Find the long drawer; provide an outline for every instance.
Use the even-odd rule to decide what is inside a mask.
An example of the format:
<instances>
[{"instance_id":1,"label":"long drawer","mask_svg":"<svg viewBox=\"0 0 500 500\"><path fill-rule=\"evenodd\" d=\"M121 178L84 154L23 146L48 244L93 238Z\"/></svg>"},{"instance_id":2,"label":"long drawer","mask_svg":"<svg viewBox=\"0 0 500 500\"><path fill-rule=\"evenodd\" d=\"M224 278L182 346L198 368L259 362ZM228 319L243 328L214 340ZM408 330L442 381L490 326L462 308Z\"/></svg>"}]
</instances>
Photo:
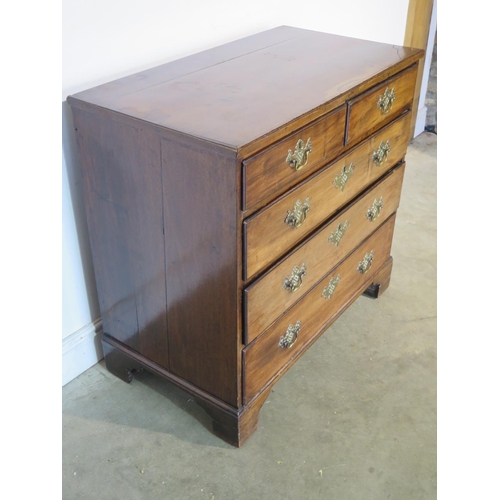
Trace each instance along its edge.
<instances>
[{"instance_id":1,"label":"long drawer","mask_svg":"<svg viewBox=\"0 0 500 500\"><path fill-rule=\"evenodd\" d=\"M417 73L417 66L415 65L376 86L346 103L348 107L345 143L347 145L354 144L392 120L404 111L411 108L414 96L414 90Z\"/></svg>"},{"instance_id":2,"label":"long drawer","mask_svg":"<svg viewBox=\"0 0 500 500\"><path fill-rule=\"evenodd\" d=\"M322 276L387 219L398 208L404 172L404 164L401 165L389 173L361 197L351 204L323 228L308 239L282 261L244 290L246 340L248 344L259 335L290 307L309 291Z\"/></svg>"},{"instance_id":3,"label":"long drawer","mask_svg":"<svg viewBox=\"0 0 500 500\"><path fill-rule=\"evenodd\" d=\"M255 205L273 196L279 195L311 174L337 155L343 147L344 143L346 108L343 106L282 140L243 162L243 210L251 209Z\"/></svg>"},{"instance_id":4,"label":"long drawer","mask_svg":"<svg viewBox=\"0 0 500 500\"><path fill-rule=\"evenodd\" d=\"M244 279L249 279L265 268L291 248L360 192L372 183L405 156L407 148L411 114L407 113L358 146L342 158L319 172L277 200L244 221L243 229L244 241Z\"/></svg>"},{"instance_id":5,"label":"long drawer","mask_svg":"<svg viewBox=\"0 0 500 500\"><path fill-rule=\"evenodd\" d=\"M301 354L314 338L334 319L369 285L375 275L389 259L395 219L394 214L374 233L357 247L344 261L337 266L323 279L299 302L281 318L262 336L244 349L243 354L244 378L244 397L245 403L250 401L288 364Z\"/></svg>"}]
</instances>

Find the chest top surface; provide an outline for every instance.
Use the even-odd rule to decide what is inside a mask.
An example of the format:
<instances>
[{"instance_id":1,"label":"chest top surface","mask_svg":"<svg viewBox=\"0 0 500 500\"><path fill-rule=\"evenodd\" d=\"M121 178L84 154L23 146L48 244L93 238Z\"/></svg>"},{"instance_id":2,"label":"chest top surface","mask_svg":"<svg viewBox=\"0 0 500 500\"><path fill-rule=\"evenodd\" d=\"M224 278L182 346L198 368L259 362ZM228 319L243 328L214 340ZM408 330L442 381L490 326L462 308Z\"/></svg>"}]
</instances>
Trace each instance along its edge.
<instances>
[{"instance_id":1,"label":"chest top surface","mask_svg":"<svg viewBox=\"0 0 500 500\"><path fill-rule=\"evenodd\" d=\"M290 27L282 26L98 86L71 96L74 103L79 101L107 109L232 148L237 149L304 115L314 119L337 107L353 95L351 91L363 83L363 90L402 69L418 59L421 51L415 49L345 37Z\"/></svg>"}]
</instances>

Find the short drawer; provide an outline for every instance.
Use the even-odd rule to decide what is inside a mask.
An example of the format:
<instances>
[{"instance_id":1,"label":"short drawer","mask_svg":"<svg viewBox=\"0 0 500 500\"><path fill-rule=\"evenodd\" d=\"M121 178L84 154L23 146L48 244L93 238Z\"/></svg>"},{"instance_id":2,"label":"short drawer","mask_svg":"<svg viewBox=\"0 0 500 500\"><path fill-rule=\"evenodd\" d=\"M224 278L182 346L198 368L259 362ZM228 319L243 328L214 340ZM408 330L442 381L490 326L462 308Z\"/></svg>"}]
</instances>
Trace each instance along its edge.
<instances>
[{"instance_id":1,"label":"short drawer","mask_svg":"<svg viewBox=\"0 0 500 500\"><path fill-rule=\"evenodd\" d=\"M244 376L244 399L247 403L260 392L276 375L296 358L321 332L334 319L369 285L375 275L389 259L395 216L392 217L358 247L323 279L299 302L262 336L243 350Z\"/></svg>"},{"instance_id":2,"label":"short drawer","mask_svg":"<svg viewBox=\"0 0 500 500\"><path fill-rule=\"evenodd\" d=\"M411 108L414 96L415 83L417 72L417 66L415 65L351 100L347 104L346 145L355 144L406 110Z\"/></svg>"},{"instance_id":3,"label":"short drawer","mask_svg":"<svg viewBox=\"0 0 500 500\"><path fill-rule=\"evenodd\" d=\"M408 142L411 114L408 112L362 143L342 158L311 177L272 203L245 220L243 225L244 253L243 279L249 279L276 260L358 194L386 172L405 156Z\"/></svg>"},{"instance_id":4,"label":"short drawer","mask_svg":"<svg viewBox=\"0 0 500 500\"><path fill-rule=\"evenodd\" d=\"M398 209L405 165L401 164L361 197L349 206L324 227L309 238L299 247L260 278L244 290L245 321L246 343L250 343L257 337L288 309L310 290L328 271Z\"/></svg>"},{"instance_id":5,"label":"short drawer","mask_svg":"<svg viewBox=\"0 0 500 500\"><path fill-rule=\"evenodd\" d=\"M243 210L248 210L260 202L283 193L287 189L320 168L328 161L332 159L343 148L345 128L346 107L343 106L316 121L312 124L292 134L270 147L243 162Z\"/></svg>"}]
</instances>

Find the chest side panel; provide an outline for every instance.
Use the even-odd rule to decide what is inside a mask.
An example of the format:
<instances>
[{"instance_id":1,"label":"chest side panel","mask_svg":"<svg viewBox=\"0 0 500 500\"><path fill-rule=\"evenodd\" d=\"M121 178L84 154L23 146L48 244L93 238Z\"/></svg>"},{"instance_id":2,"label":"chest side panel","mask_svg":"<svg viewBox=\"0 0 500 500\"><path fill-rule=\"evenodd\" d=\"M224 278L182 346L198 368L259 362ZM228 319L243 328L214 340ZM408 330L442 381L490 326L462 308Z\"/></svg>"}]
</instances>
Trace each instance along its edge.
<instances>
[{"instance_id":1,"label":"chest side panel","mask_svg":"<svg viewBox=\"0 0 500 500\"><path fill-rule=\"evenodd\" d=\"M238 192L237 165L235 155L230 153L225 156L203 148L197 140L183 143L165 139L162 143L162 174L163 178L167 293L170 368L172 372L228 403L237 406L240 399L240 360L241 338L240 301L238 291L238 270L241 263L240 227L237 209Z\"/></svg>"},{"instance_id":2,"label":"chest side panel","mask_svg":"<svg viewBox=\"0 0 500 500\"><path fill-rule=\"evenodd\" d=\"M143 128L110 119L108 115L97 112L89 112L73 109L75 129L79 149L89 233L104 332L145 355L163 367L168 368L166 326L163 233L163 223L161 181L160 139Z\"/></svg>"}]
</instances>

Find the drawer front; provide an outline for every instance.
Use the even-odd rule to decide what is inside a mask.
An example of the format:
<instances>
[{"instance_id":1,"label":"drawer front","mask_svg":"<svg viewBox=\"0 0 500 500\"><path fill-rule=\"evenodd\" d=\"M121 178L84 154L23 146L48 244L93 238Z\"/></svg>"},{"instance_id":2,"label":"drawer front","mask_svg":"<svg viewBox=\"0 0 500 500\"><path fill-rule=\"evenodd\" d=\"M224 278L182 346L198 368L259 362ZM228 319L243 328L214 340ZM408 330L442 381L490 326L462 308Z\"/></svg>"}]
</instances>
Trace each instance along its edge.
<instances>
[{"instance_id":1,"label":"drawer front","mask_svg":"<svg viewBox=\"0 0 500 500\"><path fill-rule=\"evenodd\" d=\"M243 229L244 239L244 266L243 279L249 279L274 261L295 245L309 233L393 166L406 155L411 117L410 112L404 115L358 146L351 152L338 161L329 166L271 204L244 221Z\"/></svg>"},{"instance_id":2,"label":"drawer front","mask_svg":"<svg viewBox=\"0 0 500 500\"><path fill-rule=\"evenodd\" d=\"M395 217L394 215L334 269L259 339L244 349L244 398L246 403L255 396L292 360L301 354L305 347L336 317L349 305L351 300L362 292L370 284L373 277L389 258Z\"/></svg>"},{"instance_id":3,"label":"drawer front","mask_svg":"<svg viewBox=\"0 0 500 500\"><path fill-rule=\"evenodd\" d=\"M250 343L290 307L309 291L328 271L398 209L404 172L404 163L386 176L362 197L343 211L322 229L311 237L280 263L244 290L244 301L246 313L246 343Z\"/></svg>"},{"instance_id":4,"label":"drawer front","mask_svg":"<svg viewBox=\"0 0 500 500\"><path fill-rule=\"evenodd\" d=\"M260 202L283 193L287 189L320 168L343 148L344 139L346 110L345 106L336 110L299 131L294 133L272 146L243 162L243 210L248 210Z\"/></svg>"},{"instance_id":5,"label":"drawer front","mask_svg":"<svg viewBox=\"0 0 500 500\"><path fill-rule=\"evenodd\" d=\"M417 66L413 66L394 77L353 99L347 103L348 108L346 134L346 145L354 144L393 119L404 111L411 108L414 96L415 83L417 72Z\"/></svg>"}]
</instances>

